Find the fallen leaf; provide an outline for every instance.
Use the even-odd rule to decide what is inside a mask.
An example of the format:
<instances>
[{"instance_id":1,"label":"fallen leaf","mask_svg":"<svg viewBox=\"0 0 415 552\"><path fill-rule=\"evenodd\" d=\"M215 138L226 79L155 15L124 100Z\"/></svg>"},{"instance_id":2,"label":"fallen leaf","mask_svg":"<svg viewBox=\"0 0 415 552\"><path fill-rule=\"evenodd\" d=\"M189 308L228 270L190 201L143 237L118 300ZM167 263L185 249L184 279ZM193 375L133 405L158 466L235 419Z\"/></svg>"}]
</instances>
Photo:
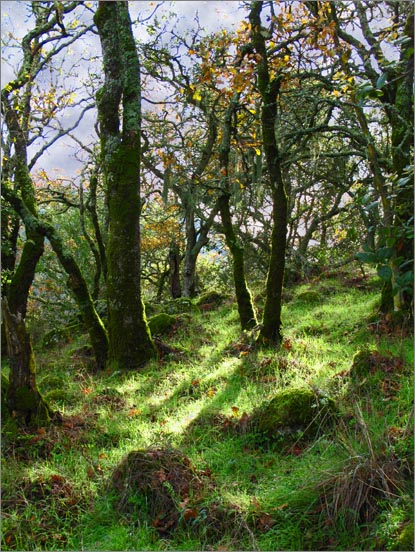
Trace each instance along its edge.
<instances>
[{"instance_id":1,"label":"fallen leaf","mask_svg":"<svg viewBox=\"0 0 415 552\"><path fill-rule=\"evenodd\" d=\"M292 341L289 339L284 339L283 343L282 344L283 348L285 348L287 350L291 350L293 347Z\"/></svg>"},{"instance_id":2,"label":"fallen leaf","mask_svg":"<svg viewBox=\"0 0 415 552\"><path fill-rule=\"evenodd\" d=\"M134 408L134 409L129 410L128 415L128 416L132 417L137 416L141 414L141 410L137 409Z\"/></svg>"},{"instance_id":3,"label":"fallen leaf","mask_svg":"<svg viewBox=\"0 0 415 552\"><path fill-rule=\"evenodd\" d=\"M186 509L184 512L183 516L186 521L187 521L190 519L195 519L197 518L199 514L198 510L194 509Z\"/></svg>"},{"instance_id":4,"label":"fallen leaf","mask_svg":"<svg viewBox=\"0 0 415 552\"><path fill-rule=\"evenodd\" d=\"M239 408L235 406L232 406L232 409L231 407L233 415L236 417L238 416Z\"/></svg>"}]
</instances>

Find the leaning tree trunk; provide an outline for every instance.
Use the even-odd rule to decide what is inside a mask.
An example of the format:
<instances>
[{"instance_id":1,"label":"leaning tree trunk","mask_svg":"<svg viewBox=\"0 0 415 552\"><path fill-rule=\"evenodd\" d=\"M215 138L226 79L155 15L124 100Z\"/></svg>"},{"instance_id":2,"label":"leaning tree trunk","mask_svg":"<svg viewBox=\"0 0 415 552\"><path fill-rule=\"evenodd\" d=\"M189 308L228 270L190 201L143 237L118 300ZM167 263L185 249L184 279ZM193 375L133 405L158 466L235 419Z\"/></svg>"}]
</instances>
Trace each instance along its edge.
<instances>
[{"instance_id":1,"label":"leaning tree trunk","mask_svg":"<svg viewBox=\"0 0 415 552\"><path fill-rule=\"evenodd\" d=\"M245 271L244 250L236 235L233 227L229 205L229 194L222 194L219 200L221 220L227 246L231 254L232 259L234 284L240 322L242 330L251 329L257 325L257 321L251 293L248 287L245 276Z\"/></svg>"},{"instance_id":2,"label":"leaning tree trunk","mask_svg":"<svg viewBox=\"0 0 415 552\"><path fill-rule=\"evenodd\" d=\"M26 330L24 319L20 313L11 314L6 298L2 303L2 311L5 328L10 366L10 376L6 399L6 404L13 418L22 424L39 427L50 422L53 412L38 391L36 380L35 360L29 335Z\"/></svg>"},{"instance_id":3,"label":"leaning tree trunk","mask_svg":"<svg viewBox=\"0 0 415 552\"><path fill-rule=\"evenodd\" d=\"M255 50L260 57L257 63L257 82L262 101L261 123L263 144L269 175L273 206L272 211L273 228L271 238L271 253L266 285L266 298L264 310L262 327L259 340L266 344L279 344L282 339L282 324L281 317L283 280L284 276L287 235L288 211L288 201L282 175L279 150L277 144L275 132L275 125L277 117L277 102L282 76L278 75L271 80L269 71L265 39L262 30L260 16L263 4L262 2L252 2L249 18L252 28L252 42Z\"/></svg>"},{"instance_id":4,"label":"leaning tree trunk","mask_svg":"<svg viewBox=\"0 0 415 552\"><path fill-rule=\"evenodd\" d=\"M2 191L4 197L7 201L19 215L23 221L27 232L32 234L36 234L47 237L58 259L68 275L68 286L72 291L75 297L83 321L86 327L90 337L96 361L97 366L100 370L105 367L108 347L108 340L106 331L100 318L95 308L85 280L74 257L64 245L63 241L58 234L54 226L38 220L36 216L29 210L25 203L8 188L4 185Z\"/></svg>"},{"instance_id":5,"label":"leaning tree trunk","mask_svg":"<svg viewBox=\"0 0 415 552\"><path fill-rule=\"evenodd\" d=\"M127 2L100 1L94 19L97 26L102 48L105 79L104 85L97 95L98 118L100 126L101 149L108 207L109 229L107 253L107 292L108 310L109 364L114 368L136 369L155 356L156 352L147 323L141 295L140 201L141 133L141 91L139 61L133 36Z\"/></svg>"}]
</instances>

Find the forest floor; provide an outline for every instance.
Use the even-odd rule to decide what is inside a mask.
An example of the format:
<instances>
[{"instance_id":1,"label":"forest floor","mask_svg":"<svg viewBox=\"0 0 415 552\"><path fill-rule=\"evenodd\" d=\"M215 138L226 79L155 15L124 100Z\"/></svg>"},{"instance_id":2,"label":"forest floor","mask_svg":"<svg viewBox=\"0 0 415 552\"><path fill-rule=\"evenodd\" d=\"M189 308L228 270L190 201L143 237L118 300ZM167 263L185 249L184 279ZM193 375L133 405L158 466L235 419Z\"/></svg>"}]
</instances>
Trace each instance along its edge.
<instances>
[{"instance_id":1,"label":"forest floor","mask_svg":"<svg viewBox=\"0 0 415 552\"><path fill-rule=\"evenodd\" d=\"M62 417L60 424L34 430L17 430L10 421L3 424L2 469L2 550L413 550L413 349L413 335L392 321L375 315L381 289L375 279L346 275L332 279L322 279L286 290L283 312L284 341L280 350L254 348L254 334L240 332L236 304L228 298L220 305L184 314L161 340L172 349L135 373L92 373L86 334L73 335L48 348L39 344L36 349L39 388ZM319 425L311 437L300 428L295 432L260 433L252 421L279 391L303 388L335 401L337 411L330 425ZM360 370L352 363L357 352L366 349L368 364ZM262 305L260 292L255 296L259 310Z\"/></svg>"}]
</instances>

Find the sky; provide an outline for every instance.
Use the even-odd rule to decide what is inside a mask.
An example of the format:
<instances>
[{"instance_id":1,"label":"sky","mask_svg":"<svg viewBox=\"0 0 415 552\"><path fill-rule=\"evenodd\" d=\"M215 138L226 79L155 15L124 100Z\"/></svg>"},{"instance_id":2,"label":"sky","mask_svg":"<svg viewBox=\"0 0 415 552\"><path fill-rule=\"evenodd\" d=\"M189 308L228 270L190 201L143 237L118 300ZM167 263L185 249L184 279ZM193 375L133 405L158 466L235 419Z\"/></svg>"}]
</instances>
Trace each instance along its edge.
<instances>
[{"instance_id":1,"label":"sky","mask_svg":"<svg viewBox=\"0 0 415 552\"><path fill-rule=\"evenodd\" d=\"M207 33L223 28L231 29L236 28L244 16L244 12L237 0L229 1L216 1L190 0L155 2L137 0L128 3L132 21L147 19L157 6L156 15L160 19L165 15L168 23L174 20L170 13L176 13L178 17L175 28L178 34L192 29L196 24L197 17L201 26L205 28ZM73 141L67 138L62 138L44 154L36 164L34 170L44 169L51 174L75 177L79 174L82 166L74 157L75 150L79 148ZM1 10L1 30L2 38L7 38L10 32L17 41L22 39L29 28L31 22L28 17L28 2L21 0L2 0L0 4ZM1 82L2 88L9 81L13 79L21 61L18 48L6 48L2 47ZM95 110L91 110L75 132L84 141L90 144L98 140L94 128L96 117ZM98 37L91 35L73 47L74 55L82 56L81 47L100 56L101 51ZM86 64L80 64L75 68L71 67L67 82L86 77L91 68ZM150 21L136 27L141 39L145 39L146 34L145 29ZM65 122L66 125L78 115L75 111ZM33 156L37 148L32 148L28 153ZM65 68L65 60L61 66ZM91 1L93 7L97 4Z\"/></svg>"}]
</instances>

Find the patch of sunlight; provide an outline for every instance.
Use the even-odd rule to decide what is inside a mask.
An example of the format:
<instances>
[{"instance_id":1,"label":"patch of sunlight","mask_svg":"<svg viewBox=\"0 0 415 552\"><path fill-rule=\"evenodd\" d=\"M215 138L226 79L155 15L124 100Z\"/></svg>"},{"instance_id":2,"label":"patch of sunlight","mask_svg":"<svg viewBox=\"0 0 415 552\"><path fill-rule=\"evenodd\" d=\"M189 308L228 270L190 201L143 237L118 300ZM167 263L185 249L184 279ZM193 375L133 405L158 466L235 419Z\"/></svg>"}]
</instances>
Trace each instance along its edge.
<instances>
[{"instance_id":1,"label":"patch of sunlight","mask_svg":"<svg viewBox=\"0 0 415 552\"><path fill-rule=\"evenodd\" d=\"M213 380L222 375L228 375L236 370L243 363L243 359L235 357L230 357L228 358L224 358L216 367L216 369L213 369L204 379L204 381L208 381Z\"/></svg>"},{"instance_id":2,"label":"patch of sunlight","mask_svg":"<svg viewBox=\"0 0 415 552\"><path fill-rule=\"evenodd\" d=\"M171 419L167 422L166 427L167 431L174 434L180 434L184 432L187 428L199 415L205 405L204 401L200 401L189 404L185 407L181 409L182 416L179 418Z\"/></svg>"}]
</instances>

